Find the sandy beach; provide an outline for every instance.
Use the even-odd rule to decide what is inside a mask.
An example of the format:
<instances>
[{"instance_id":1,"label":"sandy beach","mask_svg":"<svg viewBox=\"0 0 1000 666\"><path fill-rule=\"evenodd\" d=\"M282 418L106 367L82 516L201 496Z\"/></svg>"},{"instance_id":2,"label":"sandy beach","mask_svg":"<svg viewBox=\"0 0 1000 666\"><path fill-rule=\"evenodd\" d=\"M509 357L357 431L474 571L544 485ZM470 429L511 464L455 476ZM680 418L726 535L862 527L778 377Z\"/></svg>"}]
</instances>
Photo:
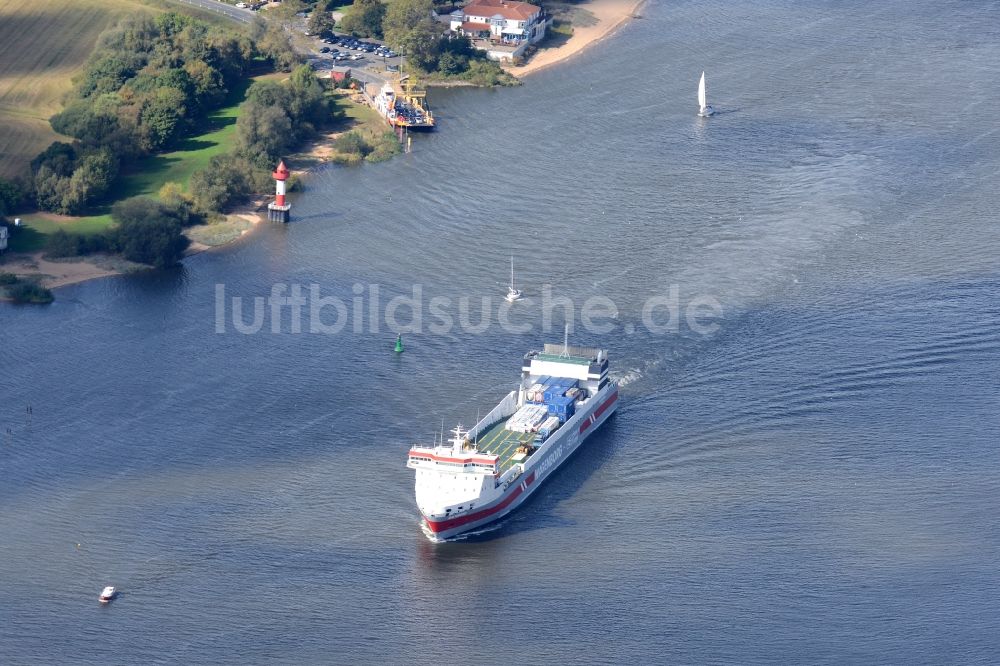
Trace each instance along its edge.
<instances>
[{"instance_id":1,"label":"sandy beach","mask_svg":"<svg viewBox=\"0 0 1000 666\"><path fill-rule=\"evenodd\" d=\"M12 254L7 257L4 263L0 264L0 272L12 273L19 277L38 278L41 285L48 288L56 288L90 280L121 274L140 266L120 258L103 255L96 255L78 259L57 260L45 259L41 252L26 254Z\"/></svg>"},{"instance_id":2,"label":"sandy beach","mask_svg":"<svg viewBox=\"0 0 1000 666\"><path fill-rule=\"evenodd\" d=\"M593 0L584 4L577 5L579 9L589 11L597 21L592 25L586 26L573 25L573 35L563 44L557 47L541 48L525 65L506 68L510 73L518 77L526 76L566 60L578 54L590 46L609 36L619 27L635 15L644 0Z\"/></svg>"},{"instance_id":3,"label":"sandy beach","mask_svg":"<svg viewBox=\"0 0 1000 666\"><path fill-rule=\"evenodd\" d=\"M34 279L43 287L54 289L95 279L150 269L149 266L129 261L119 256L99 254L76 258L46 259L42 251L28 253L13 253L6 255L0 265L0 272L11 273L19 277ZM226 245L244 236L266 219L259 211L266 201L256 200L239 207L222 221L188 228L185 233L192 242L184 256L189 256Z\"/></svg>"}]
</instances>

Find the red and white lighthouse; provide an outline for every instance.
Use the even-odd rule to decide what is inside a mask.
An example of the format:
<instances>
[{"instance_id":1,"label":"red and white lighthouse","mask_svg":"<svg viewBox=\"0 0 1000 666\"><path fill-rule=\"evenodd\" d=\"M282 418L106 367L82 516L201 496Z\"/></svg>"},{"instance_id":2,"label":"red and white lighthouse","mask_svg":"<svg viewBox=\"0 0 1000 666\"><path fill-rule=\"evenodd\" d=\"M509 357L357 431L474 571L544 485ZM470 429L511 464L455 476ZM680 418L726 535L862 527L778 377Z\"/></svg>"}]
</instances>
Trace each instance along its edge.
<instances>
[{"instance_id":1,"label":"red and white lighthouse","mask_svg":"<svg viewBox=\"0 0 1000 666\"><path fill-rule=\"evenodd\" d=\"M289 172L283 160L281 160L272 175L276 182L276 197L274 202L268 205L268 217L269 221L287 223L289 219L290 204L286 204L285 199L286 190L285 183L289 176Z\"/></svg>"}]
</instances>

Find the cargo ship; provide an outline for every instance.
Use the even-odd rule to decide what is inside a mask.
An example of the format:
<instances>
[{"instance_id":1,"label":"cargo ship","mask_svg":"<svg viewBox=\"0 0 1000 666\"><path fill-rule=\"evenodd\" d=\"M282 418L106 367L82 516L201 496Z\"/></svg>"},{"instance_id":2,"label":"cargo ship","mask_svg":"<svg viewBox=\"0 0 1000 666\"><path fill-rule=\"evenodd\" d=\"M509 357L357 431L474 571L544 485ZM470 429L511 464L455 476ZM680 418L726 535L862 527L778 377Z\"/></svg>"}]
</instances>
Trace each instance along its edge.
<instances>
[{"instance_id":1,"label":"cargo ship","mask_svg":"<svg viewBox=\"0 0 1000 666\"><path fill-rule=\"evenodd\" d=\"M441 540L480 530L509 514L522 503L577 450L579 446L615 412L618 402L618 385L609 378L607 351L598 349L546 344L542 351L530 351L524 356L520 384L471 429L465 432L460 425L451 431L452 436L446 443L443 436L431 446L414 445L409 451L407 466L415 471L415 497L428 536Z\"/></svg>"},{"instance_id":2,"label":"cargo ship","mask_svg":"<svg viewBox=\"0 0 1000 666\"><path fill-rule=\"evenodd\" d=\"M403 76L398 87L387 81L382 87L378 95L374 98L375 108L387 121L394 128L405 128L409 130L432 130L435 126L435 119L426 102L426 91L414 89L410 84L408 76Z\"/></svg>"}]
</instances>

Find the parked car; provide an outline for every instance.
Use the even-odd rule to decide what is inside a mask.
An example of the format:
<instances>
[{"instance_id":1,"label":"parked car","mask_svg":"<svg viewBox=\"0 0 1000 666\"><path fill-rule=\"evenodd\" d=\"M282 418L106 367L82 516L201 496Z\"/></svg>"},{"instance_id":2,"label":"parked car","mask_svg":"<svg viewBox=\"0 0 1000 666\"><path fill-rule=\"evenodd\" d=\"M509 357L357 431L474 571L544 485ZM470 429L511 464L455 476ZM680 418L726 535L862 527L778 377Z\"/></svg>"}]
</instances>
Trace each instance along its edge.
<instances>
[{"instance_id":1,"label":"parked car","mask_svg":"<svg viewBox=\"0 0 1000 666\"><path fill-rule=\"evenodd\" d=\"M330 52L330 48L328 46L324 46L318 50L321 53L328 53Z\"/></svg>"}]
</instances>

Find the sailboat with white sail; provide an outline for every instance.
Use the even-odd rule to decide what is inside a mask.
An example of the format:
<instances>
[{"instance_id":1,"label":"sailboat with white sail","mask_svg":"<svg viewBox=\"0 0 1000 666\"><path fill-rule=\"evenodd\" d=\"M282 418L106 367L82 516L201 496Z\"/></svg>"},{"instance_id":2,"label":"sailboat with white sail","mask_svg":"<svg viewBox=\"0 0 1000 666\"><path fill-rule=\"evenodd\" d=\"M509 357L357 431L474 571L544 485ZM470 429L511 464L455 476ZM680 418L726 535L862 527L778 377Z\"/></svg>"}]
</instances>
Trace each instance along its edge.
<instances>
[{"instance_id":1,"label":"sailboat with white sail","mask_svg":"<svg viewBox=\"0 0 1000 666\"><path fill-rule=\"evenodd\" d=\"M714 110L713 107L707 104L706 84L705 73L703 70L700 78L698 90L699 116L702 117L708 117L714 114Z\"/></svg>"},{"instance_id":2,"label":"sailboat with white sail","mask_svg":"<svg viewBox=\"0 0 1000 666\"><path fill-rule=\"evenodd\" d=\"M508 291L505 297L505 301L512 303L518 300L522 297L522 292L515 288L514 273L514 266L513 257L511 257L511 276Z\"/></svg>"}]
</instances>

